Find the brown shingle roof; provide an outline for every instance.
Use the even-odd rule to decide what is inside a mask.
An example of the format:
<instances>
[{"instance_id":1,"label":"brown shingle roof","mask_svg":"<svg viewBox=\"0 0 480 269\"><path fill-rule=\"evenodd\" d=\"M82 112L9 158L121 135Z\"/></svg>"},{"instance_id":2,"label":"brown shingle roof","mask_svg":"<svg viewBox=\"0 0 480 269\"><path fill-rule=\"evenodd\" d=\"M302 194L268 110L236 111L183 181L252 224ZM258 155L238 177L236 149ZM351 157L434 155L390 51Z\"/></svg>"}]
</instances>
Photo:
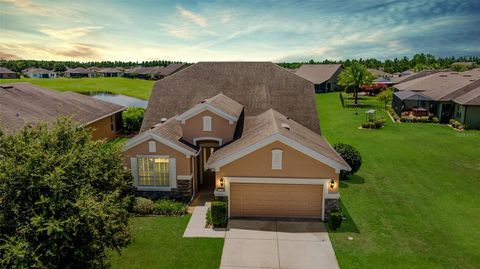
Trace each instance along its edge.
<instances>
[{"instance_id":1,"label":"brown shingle roof","mask_svg":"<svg viewBox=\"0 0 480 269\"><path fill-rule=\"evenodd\" d=\"M198 151L193 145L189 145L185 142L183 142L182 137L182 128L179 122L173 117L162 123L158 124L153 128L148 131L170 141L176 145L181 147L194 153Z\"/></svg>"},{"instance_id":2,"label":"brown shingle roof","mask_svg":"<svg viewBox=\"0 0 480 269\"><path fill-rule=\"evenodd\" d=\"M171 64L165 67L160 70L160 74L164 76L168 76L188 66L187 65L187 64L180 63L178 64Z\"/></svg>"},{"instance_id":3,"label":"brown shingle roof","mask_svg":"<svg viewBox=\"0 0 480 269\"><path fill-rule=\"evenodd\" d=\"M471 85L473 89L458 97L453 100L455 102L459 104L466 105L480 105L480 80L477 80L477 81L471 84Z\"/></svg>"},{"instance_id":4,"label":"brown shingle roof","mask_svg":"<svg viewBox=\"0 0 480 269\"><path fill-rule=\"evenodd\" d=\"M245 116L257 115L268 109L273 108L292 118L316 132L320 132L319 122L316 107L313 84L301 78L270 62L201 62L184 69L155 83L142 126L141 131L147 130L159 122L161 118L168 118L186 111L203 100L221 93L244 105Z\"/></svg>"},{"instance_id":5,"label":"brown shingle roof","mask_svg":"<svg viewBox=\"0 0 480 269\"><path fill-rule=\"evenodd\" d=\"M84 74L89 74L93 73L93 71L82 67L78 67L76 68L68 69L64 72L67 73Z\"/></svg>"},{"instance_id":6,"label":"brown shingle roof","mask_svg":"<svg viewBox=\"0 0 480 269\"><path fill-rule=\"evenodd\" d=\"M417 73L413 73L396 77L393 78L393 82L396 83L401 83L409 81L434 74L438 72L441 72L441 70L424 70L426 71L421 71Z\"/></svg>"},{"instance_id":7,"label":"brown shingle roof","mask_svg":"<svg viewBox=\"0 0 480 269\"><path fill-rule=\"evenodd\" d=\"M122 73L123 71L121 69L117 68L103 68L98 70L95 72L102 73Z\"/></svg>"},{"instance_id":8,"label":"brown shingle roof","mask_svg":"<svg viewBox=\"0 0 480 269\"><path fill-rule=\"evenodd\" d=\"M214 107L215 107L230 115L235 117L238 118L243 110L244 106L240 104L234 100L228 97L222 93L216 95L201 102L203 103L207 103Z\"/></svg>"},{"instance_id":9,"label":"brown shingle roof","mask_svg":"<svg viewBox=\"0 0 480 269\"><path fill-rule=\"evenodd\" d=\"M87 96L71 92L60 92L37 86L27 83L11 83L9 84L0 84L0 123L7 133L13 133L24 127L24 123L36 124L42 121L52 121L57 117L61 115L67 115L80 122L85 124L90 123L105 117L111 114L124 109L124 107L111 103L106 102Z\"/></svg>"},{"instance_id":10,"label":"brown shingle roof","mask_svg":"<svg viewBox=\"0 0 480 269\"><path fill-rule=\"evenodd\" d=\"M0 67L0 74L16 74L15 72L9 69L2 67Z\"/></svg>"},{"instance_id":11,"label":"brown shingle roof","mask_svg":"<svg viewBox=\"0 0 480 269\"><path fill-rule=\"evenodd\" d=\"M315 84L320 84L332 78L333 75L342 67L341 64L304 64L294 73L297 75L310 81Z\"/></svg>"},{"instance_id":12,"label":"brown shingle roof","mask_svg":"<svg viewBox=\"0 0 480 269\"><path fill-rule=\"evenodd\" d=\"M44 74L51 73L56 73L54 72L53 71L42 68L28 68L25 73L35 74L38 73Z\"/></svg>"},{"instance_id":13,"label":"brown shingle roof","mask_svg":"<svg viewBox=\"0 0 480 269\"><path fill-rule=\"evenodd\" d=\"M349 167L346 163L322 136L315 132L305 127L293 120L288 118L275 110L271 109L261 114L254 116L246 117L245 120L243 132L240 138L229 144L215 151L208 161L208 166L223 159L247 147L255 144L275 134L279 134L300 144L344 166ZM289 129L283 127L286 123Z\"/></svg>"},{"instance_id":14,"label":"brown shingle roof","mask_svg":"<svg viewBox=\"0 0 480 269\"><path fill-rule=\"evenodd\" d=\"M462 72L439 72L401 83L396 85L395 87L400 90L407 90L419 92L437 101L452 101L476 88L470 85L480 79L480 69L473 69L473 70Z\"/></svg>"}]
</instances>

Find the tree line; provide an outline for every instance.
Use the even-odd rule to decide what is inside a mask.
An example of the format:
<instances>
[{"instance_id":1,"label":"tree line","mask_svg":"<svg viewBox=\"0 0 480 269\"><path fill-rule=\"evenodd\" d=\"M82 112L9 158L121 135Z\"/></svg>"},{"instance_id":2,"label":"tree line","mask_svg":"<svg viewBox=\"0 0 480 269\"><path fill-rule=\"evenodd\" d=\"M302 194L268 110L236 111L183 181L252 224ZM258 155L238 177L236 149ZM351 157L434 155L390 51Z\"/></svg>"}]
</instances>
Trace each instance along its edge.
<instances>
[{"instance_id":1,"label":"tree line","mask_svg":"<svg viewBox=\"0 0 480 269\"><path fill-rule=\"evenodd\" d=\"M139 66L145 67L164 66L175 63L182 63L179 61L174 61L160 60L148 61L136 62L130 61L126 62L122 61L93 61L89 62L71 61L54 61L32 60L0 60L0 67L4 67L19 73L26 69L31 67L42 68L55 71L56 72L63 72L70 68L82 67L86 68L91 67L105 68L110 67L116 67L131 68Z\"/></svg>"},{"instance_id":2,"label":"tree line","mask_svg":"<svg viewBox=\"0 0 480 269\"><path fill-rule=\"evenodd\" d=\"M299 68L303 64L341 64L345 67L351 66L354 63L358 63L368 68L381 69L389 73L393 73L402 72L407 70L420 71L425 70L446 69L451 67L454 62L472 62L478 66L480 63L480 57L476 56L462 57L436 57L430 54L419 53L421 54L416 54L411 58L406 57L400 58L388 59L383 61L373 58L365 59L359 58L361 59L331 60L327 59L320 61L311 60L307 62L288 62L278 63L281 67L293 69Z\"/></svg>"}]
</instances>

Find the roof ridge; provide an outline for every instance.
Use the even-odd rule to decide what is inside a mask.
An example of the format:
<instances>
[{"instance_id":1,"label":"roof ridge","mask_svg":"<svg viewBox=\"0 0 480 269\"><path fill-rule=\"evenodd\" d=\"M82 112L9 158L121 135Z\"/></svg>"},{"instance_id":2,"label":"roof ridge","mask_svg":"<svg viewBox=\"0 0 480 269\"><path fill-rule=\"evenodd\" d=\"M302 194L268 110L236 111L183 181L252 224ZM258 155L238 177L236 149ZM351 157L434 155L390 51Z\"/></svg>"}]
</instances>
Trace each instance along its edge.
<instances>
[{"instance_id":1,"label":"roof ridge","mask_svg":"<svg viewBox=\"0 0 480 269\"><path fill-rule=\"evenodd\" d=\"M276 133L279 133L280 131L278 124L277 124L274 112L277 112L272 108L270 108L269 111L273 120L273 125Z\"/></svg>"}]
</instances>

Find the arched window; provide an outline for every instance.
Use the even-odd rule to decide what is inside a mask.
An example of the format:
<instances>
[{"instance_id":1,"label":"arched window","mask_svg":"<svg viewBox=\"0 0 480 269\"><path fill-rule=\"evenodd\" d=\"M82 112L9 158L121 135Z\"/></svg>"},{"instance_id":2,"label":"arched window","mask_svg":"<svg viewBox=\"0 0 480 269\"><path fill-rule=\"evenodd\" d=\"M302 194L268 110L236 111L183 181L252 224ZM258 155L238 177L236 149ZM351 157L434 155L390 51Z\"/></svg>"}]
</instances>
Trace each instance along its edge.
<instances>
[{"instance_id":1,"label":"arched window","mask_svg":"<svg viewBox=\"0 0 480 269\"><path fill-rule=\"evenodd\" d=\"M201 119L203 119L203 131L212 131L212 118L209 116L205 116Z\"/></svg>"},{"instance_id":2,"label":"arched window","mask_svg":"<svg viewBox=\"0 0 480 269\"><path fill-rule=\"evenodd\" d=\"M274 170L278 170L282 169L282 159L283 151L279 149L275 149L273 150L272 151L272 169Z\"/></svg>"}]
</instances>

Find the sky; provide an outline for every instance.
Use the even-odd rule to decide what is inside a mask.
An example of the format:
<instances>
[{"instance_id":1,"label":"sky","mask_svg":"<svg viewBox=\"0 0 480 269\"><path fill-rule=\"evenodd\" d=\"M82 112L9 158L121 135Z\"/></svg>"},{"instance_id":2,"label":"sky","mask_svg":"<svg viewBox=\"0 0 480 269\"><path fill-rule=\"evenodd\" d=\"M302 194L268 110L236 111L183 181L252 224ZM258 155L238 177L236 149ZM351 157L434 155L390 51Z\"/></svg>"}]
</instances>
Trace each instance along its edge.
<instances>
[{"instance_id":1,"label":"sky","mask_svg":"<svg viewBox=\"0 0 480 269\"><path fill-rule=\"evenodd\" d=\"M193 62L202 61L272 61L277 62L356 58L376 58L381 59L408 56L421 52L429 53L437 56L480 56L480 0L416 0L412 1L388 0L374 1L370 0L288 1L171 1L137 0L82 1L0 0L0 59L64 60L95 61L108 60L135 61L154 60L167 60Z\"/></svg>"}]
</instances>

